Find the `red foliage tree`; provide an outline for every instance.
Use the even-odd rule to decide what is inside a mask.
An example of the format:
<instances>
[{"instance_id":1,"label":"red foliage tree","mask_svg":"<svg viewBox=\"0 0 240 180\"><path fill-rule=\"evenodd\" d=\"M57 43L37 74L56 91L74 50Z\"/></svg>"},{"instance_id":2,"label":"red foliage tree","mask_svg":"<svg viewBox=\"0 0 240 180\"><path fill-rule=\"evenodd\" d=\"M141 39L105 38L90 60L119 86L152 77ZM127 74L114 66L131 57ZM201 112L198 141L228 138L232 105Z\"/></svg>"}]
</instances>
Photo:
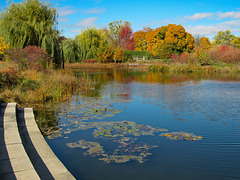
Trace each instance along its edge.
<instances>
[{"instance_id":1,"label":"red foliage tree","mask_svg":"<svg viewBox=\"0 0 240 180\"><path fill-rule=\"evenodd\" d=\"M125 25L125 26L121 28L119 35L119 44L122 49L127 50L134 50L134 43L133 36L133 32L130 26L129 25Z\"/></svg>"}]
</instances>

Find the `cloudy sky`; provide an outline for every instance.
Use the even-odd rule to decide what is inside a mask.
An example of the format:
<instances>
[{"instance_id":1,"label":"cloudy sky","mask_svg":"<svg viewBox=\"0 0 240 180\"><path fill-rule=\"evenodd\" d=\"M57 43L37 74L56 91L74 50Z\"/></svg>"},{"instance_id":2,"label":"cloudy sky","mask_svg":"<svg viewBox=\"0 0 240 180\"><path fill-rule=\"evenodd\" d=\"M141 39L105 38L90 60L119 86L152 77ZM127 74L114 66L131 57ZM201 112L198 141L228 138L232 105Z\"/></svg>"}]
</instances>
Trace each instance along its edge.
<instances>
[{"instance_id":1,"label":"cloudy sky","mask_svg":"<svg viewBox=\"0 0 240 180\"><path fill-rule=\"evenodd\" d=\"M109 22L117 20L126 20L131 22L133 31L141 30L144 26L148 26L154 28L169 24L181 24L186 30L194 35L198 34L212 38L219 31L230 30L235 36L240 36L240 0L160 0L86 0L50 0L52 6L58 8L58 14L59 30L63 30L63 34L67 37L75 37L75 35L80 33L83 28L94 26L97 28L108 27ZM6 6L6 2L0 6ZM20 0L16 0L13 2L20 2ZM1 1L7 1L5 0L0 0Z\"/></svg>"}]
</instances>

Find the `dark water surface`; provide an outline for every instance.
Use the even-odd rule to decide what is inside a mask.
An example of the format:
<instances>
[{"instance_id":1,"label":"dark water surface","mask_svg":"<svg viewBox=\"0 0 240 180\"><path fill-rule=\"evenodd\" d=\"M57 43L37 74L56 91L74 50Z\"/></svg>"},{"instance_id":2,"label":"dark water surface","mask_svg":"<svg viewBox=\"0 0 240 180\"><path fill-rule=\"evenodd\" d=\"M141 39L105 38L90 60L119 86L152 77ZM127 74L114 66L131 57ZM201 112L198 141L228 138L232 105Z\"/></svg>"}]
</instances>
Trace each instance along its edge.
<instances>
[{"instance_id":1,"label":"dark water surface","mask_svg":"<svg viewBox=\"0 0 240 180\"><path fill-rule=\"evenodd\" d=\"M147 73L147 72L132 70L97 69L75 69L75 73L79 75L87 74L96 80L95 89L87 94L82 94L78 96L73 96L70 102L61 104L53 114L48 117L54 121L57 126L56 134L61 136L50 139L46 138L49 145L62 162L77 179L86 180L144 180L148 179L153 180L173 180L177 179L190 180L225 180L240 179L240 75L180 75ZM84 149L80 147L73 148L68 146L68 143L74 143L82 140L100 143L104 150L109 156L113 154L115 148L119 148L119 143L114 142L115 138L103 137L94 137L93 133L97 131L96 127L86 129L82 128L84 122L130 122L130 121L142 127L149 126L153 128L158 127L168 129L168 132L183 132L192 133L197 136L202 136L203 139L194 141L176 140L169 139L159 135L164 132L154 132L153 135L144 135L145 129L140 132L140 136L127 135L127 137L137 138L135 144L155 146L146 151L151 154L146 157L144 163L140 163L136 160L131 160L125 163L106 162L99 160L102 156L94 157L86 153L88 149ZM126 149L119 154L124 155L133 155L138 154L133 152L129 153ZM95 113L94 106L99 113ZM110 110L114 109L114 113Z\"/></svg>"}]
</instances>

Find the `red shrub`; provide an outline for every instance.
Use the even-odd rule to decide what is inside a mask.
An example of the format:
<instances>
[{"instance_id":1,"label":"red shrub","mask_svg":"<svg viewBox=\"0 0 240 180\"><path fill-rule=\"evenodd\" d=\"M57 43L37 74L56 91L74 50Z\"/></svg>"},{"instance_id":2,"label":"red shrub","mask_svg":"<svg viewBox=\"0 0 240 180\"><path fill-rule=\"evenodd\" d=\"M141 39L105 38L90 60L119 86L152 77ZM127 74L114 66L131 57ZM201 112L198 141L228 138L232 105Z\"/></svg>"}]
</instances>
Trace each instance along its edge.
<instances>
[{"instance_id":1,"label":"red shrub","mask_svg":"<svg viewBox=\"0 0 240 180\"><path fill-rule=\"evenodd\" d=\"M187 53L181 53L180 55L174 54L171 55L171 59L174 61L172 62L185 64L188 62L189 58L189 54Z\"/></svg>"},{"instance_id":2,"label":"red shrub","mask_svg":"<svg viewBox=\"0 0 240 180\"><path fill-rule=\"evenodd\" d=\"M19 69L19 70L30 69L42 70L47 68L50 64L51 63L51 59L49 55L43 50L40 48L36 46L29 46L23 49L18 48L14 48L10 50L6 53L5 57L7 61L11 61L17 64Z\"/></svg>"},{"instance_id":3,"label":"red shrub","mask_svg":"<svg viewBox=\"0 0 240 180\"><path fill-rule=\"evenodd\" d=\"M17 84L19 80L19 78L17 74L17 72L14 68L10 67L8 69L4 70L1 72L0 73L0 88L6 87L10 87Z\"/></svg>"},{"instance_id":4,"label":"red shrub","mask_svg":"<svg viewBox=\"0 0 240 180\"><path fill-rule=\"evenodd\" d=\"M39 70L45 69L50 65L51 59L49 55L43 50L40 48L36 46L29 46L25 48L24 47L24 51L26 55L28 67L31 68L33 68Z\"/></svg>"},{"instance_id":5,"label":"red shrub","mask_svg":"<svg viewBox=\"0 0 240 180\"><path fill-rule=\"evenodd\" d=\"M228 63L240 63L240 49L234 47L229 45L219 45L221 46L217 46L209 50L211 51L208 52L209 57L213 60L217 60Z\"/></svg>"}]
</instances>

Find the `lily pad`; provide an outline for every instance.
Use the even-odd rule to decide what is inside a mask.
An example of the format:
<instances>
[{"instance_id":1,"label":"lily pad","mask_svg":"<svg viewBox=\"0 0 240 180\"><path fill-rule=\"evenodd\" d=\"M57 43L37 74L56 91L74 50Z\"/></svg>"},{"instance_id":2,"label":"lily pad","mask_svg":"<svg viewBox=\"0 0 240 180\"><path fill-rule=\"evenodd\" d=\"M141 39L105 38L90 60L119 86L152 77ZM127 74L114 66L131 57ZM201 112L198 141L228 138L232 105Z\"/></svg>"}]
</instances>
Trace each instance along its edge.
<instances>
[{"instance_id":1,"label":"lily pad","mask_svg":"<svg viewBox=\"0 0 240 180\"><path fill-rule=\"evenodd\" d=\"M181 132L173 132L171 133L163 133L159 136L163 136L169 138L167 139L180 140L186 140L186 141L190 140L191 141L200 140L204 137L200 136L197 136L191 133Z\"/></svg>"},{"instance_id":2,"label":"lily pad","mask_svg":"<svg viewBox=\"0 0 240 180\"><path fill-rule=\"evenodd\" d=\"M95 142L80 140L82 141L79 141L75 143L68 143L66 144L68 147L75 148L79 147L83 149L88 149L87 153L84 154L86 155L90 155L94 157L96 156L100 156L105 153L102 146L99 143Z\"/></svg>"}]
</instances>

